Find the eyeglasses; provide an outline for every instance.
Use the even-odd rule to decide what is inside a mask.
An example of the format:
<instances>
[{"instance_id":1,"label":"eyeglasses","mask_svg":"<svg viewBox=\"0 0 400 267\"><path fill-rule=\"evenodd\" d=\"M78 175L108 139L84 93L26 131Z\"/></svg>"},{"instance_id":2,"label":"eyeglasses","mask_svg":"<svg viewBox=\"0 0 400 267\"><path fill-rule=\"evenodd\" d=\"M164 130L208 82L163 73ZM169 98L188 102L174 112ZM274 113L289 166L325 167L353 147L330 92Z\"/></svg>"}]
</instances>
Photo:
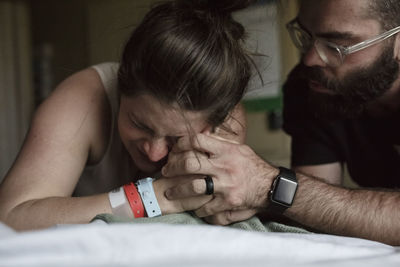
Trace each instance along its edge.
<instances>
[{"instance_id":1,"label":"eyeglasses","mask_svg":"<svg viewBox=\"0 0 400 267\"><path fill-rule=\"evenodd\" d=\"M321 59L329 66L334 67L339 67L343 62L346 56L376 44L391 37L400 32L400 26L394 28L379 35L375 37L350 46L341 46L325 40L322 38L314 37L301 26L298 22L296 18L288 23L286 26L292 40L295 46L303 53L306 53L313 45Z\"/></svg>"}]
</instances>

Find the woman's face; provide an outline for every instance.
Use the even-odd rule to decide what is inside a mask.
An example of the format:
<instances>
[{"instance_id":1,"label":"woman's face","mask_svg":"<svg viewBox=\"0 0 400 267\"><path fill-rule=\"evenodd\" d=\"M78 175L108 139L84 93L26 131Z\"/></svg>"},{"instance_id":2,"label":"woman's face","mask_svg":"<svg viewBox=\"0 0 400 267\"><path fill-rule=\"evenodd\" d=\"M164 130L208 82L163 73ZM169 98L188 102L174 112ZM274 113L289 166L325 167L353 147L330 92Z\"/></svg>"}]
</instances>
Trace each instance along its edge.
<instances>
[{"instance_id":1,"label":"woman's face","mask_svg":"<svg viewBox=\"0 0 400 267\"><path fill-rule=\"evenodd\" d=\"M211 131L211 127L206 122L203 112L185 111L180 111L176 105L169 105L162 103L152 96L147 94L141 94L133 97L121 96L120 109L118 119L118 126L121 139L135 165L142 171L148 173L153 173L159 171L166 162L168 157L168 153L179 137L188 135L190 132L195 133Z\"/></svg>"}]
</instances>

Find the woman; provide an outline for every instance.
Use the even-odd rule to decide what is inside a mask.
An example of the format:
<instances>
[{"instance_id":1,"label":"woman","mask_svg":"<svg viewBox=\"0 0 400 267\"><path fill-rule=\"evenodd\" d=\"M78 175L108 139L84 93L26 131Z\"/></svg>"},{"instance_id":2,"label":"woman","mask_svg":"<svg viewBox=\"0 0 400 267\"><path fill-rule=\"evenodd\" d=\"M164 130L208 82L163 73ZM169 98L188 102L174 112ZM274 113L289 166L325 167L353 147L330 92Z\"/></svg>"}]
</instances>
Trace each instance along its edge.
<instances>
[{"instance_id":1,"label":"woman","mask_svg":"<svg viewBox=\"0 0 400 267\"><path fill-rule=\"evenodd\" d=\"M133 32L125 48L120 65L112 64L103 64L86 69L66 79L39 108L34 117L31 128L19 155L0 187L0 219L17 230L41 228L61 223L87 223L98 213L113 213L117 215L132 217L150 216L145 199L139 183L137 188L131 183L147 176L156 174L166 162L169 152L179 137L202 132L206 133L213 132L243 141L243 124L239 104L250 77L250 58L243 48L244 28L232 19L231 13L248 5L250 0L225 1L201 0L177 0L160 4L151 9L142 22ZM166 214L196 209L211 199L211 195L176 201L168 201L164 196L164 191L177 183L185 182L190 176L149 181L162 214ZM134 209L136 201L142 203L139 210ZM118 191L108 192L123 185ZM130 193L136 195L133 201Z\"/></svg>"}]
</instances>

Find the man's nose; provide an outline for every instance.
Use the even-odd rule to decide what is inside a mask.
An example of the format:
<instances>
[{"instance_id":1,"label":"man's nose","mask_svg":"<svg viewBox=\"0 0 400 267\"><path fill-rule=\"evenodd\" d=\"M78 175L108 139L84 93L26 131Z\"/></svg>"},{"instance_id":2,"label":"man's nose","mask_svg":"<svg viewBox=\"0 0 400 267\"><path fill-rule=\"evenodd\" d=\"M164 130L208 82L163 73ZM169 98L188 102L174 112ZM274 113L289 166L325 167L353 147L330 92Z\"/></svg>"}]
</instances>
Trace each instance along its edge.
<instances>
[{"instance_id":1,"label":"man's nose","mask_svg":"<svg viewBox=\"0 0 400 267\"><path fill-rule=\"evenodd\" d=\"M305 66L311 67L315 67L317 66L322 67L326 67L327 65L323 60L320 55L317 51L314 45L313 45L303 54L302 59L302 60Z\"/></svg>"},{"instance_id":2,"label":"man's nose","mask_svg":"<svg viewBox=\"0 0 400 267\"><path fill-rule=\"evenodd\" d=\"M157 162L159 161L168 155L169 151L169 146L168 141L164 138L154 138L150 140L149 140L144 143L144 149L149 159L153 162Z\"/></svg>"}]
</instances>

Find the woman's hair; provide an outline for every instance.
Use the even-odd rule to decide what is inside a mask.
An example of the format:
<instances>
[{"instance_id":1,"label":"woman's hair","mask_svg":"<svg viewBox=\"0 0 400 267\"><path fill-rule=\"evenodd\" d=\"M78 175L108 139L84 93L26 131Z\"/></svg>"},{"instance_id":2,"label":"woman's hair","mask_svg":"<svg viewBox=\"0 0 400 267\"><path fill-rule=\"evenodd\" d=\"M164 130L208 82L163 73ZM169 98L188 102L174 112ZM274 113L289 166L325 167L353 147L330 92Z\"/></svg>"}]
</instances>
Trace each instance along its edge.
<instances>
[{"instance_id":1,"label":"woman's hair","mask_svg":"<svg viewBox=\"0 0 400 267\"><path fill-rule=\"evenodd\" d=\"M239 10L248 6L253 0L177 0L160 3L154 6L147 14L143 20L133 32L124 50L118 75L118 85L120 93L125 96L133 96L143 93L150 94L162 102L169 104L177 104L182 110L200 111L205 112L209 124L215 127L223 123L229 113L240 101L248 84L252 71L252 61L249 53L244 49L245 32L244 27L232 18L232 12Z\"/></svg>"}]
</instances>

